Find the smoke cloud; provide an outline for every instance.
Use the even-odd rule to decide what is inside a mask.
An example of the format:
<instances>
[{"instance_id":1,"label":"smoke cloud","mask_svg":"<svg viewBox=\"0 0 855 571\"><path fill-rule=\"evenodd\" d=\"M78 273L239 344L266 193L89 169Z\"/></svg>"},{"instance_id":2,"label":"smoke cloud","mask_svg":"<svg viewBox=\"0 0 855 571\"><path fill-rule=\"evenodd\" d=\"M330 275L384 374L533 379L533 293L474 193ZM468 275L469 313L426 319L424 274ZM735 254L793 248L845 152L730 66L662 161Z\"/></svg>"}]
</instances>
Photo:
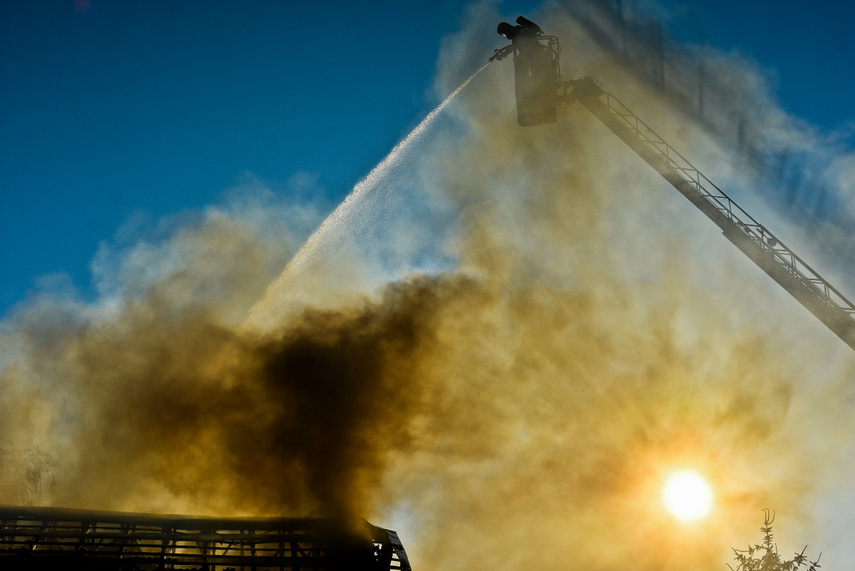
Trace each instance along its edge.
<instances>
[{"instance_id":1,"label":"smoke cloud","mask_svg":"<svg viewBox=\"0 0 855 571\"><path fill-rule=\"evenodd\" d=\"M416 569L517 569L531 567L618 569L721 569L732 547L757 542L762 507L777 510L781 547L808 541L832 561L843 543L828 544L821 505L826 490L847 494L855 360L846 346L738 252L710 223L579 105L560 109L558 125L521 129L514 118L512 61L492 63L453 102L444 117L359 204L366 217L348 217L320 237L311 259L278 275L321 219L310 205L281 202L259 183L193 219L168 221L101 249L94 264L103 296L91 304L66 295L46 294L23 306L3 325L0 422L0 502L211 515L354 515L399 530ZM735 164L734 151L706 126L675 111L667 96L598 42L581 16L559 7L531 16L562 41L566 76L594 75L713 179L747 188L756 175L719 165ZM447 39L438 66L437 91L448 94L496 48L495 23L515 17L480 3L471 8L460 33ZM668 471L695 468L712 482L716 505L710 518L687 527L666 514L658 495ZM772 203L754 198L749 211L773 228L799 252L800 226ZM851 187L851 157L842 156L830 192L842 199ZM841 250L830 243L813 251L822 267L838 267ZM754 72L731 61L727 73L756 83Z\"/></svg>"}]
</instances>

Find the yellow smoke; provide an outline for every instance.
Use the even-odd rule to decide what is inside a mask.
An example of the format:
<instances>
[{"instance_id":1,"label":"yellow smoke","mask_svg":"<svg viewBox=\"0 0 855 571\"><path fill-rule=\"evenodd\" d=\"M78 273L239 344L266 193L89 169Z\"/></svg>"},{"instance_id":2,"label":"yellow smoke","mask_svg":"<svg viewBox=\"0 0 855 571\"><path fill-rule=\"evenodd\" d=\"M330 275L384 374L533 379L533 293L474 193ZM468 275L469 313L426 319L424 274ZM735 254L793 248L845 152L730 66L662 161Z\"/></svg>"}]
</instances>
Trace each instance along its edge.
<instances>
[{"instance_id":1,"label":"yellow smoke","mask_svg":"<svg viewBox=\"0 0 855 571\"><path fill-rule=\"evenodd\" d=\"M409 184L405 198L369 201L372 220L351 219L313 261L276 280L270 267L295 251L270 255L267 235L243 207L176 232L162 250L178 259L145 279L145 287L115 297L106 309L47 299L21 311L3 334L5 358L0 384L0 442L9 442L3 478L26 483L0 491L0 503L32 501L62 506L229 515L357 515L400 530L416 569L720 569L730 557L729 548L755 541L761 507L771 507L808 527L812 503L834 470L817 469L852 432L848 399L855 363L846 348L729 244L703 217L578 105L561 110L558 125L521 130L513 117L511 60L489 66L452 104L453 117L383 184L382 198ZM668 103L592 44L576 21L560 11L540 18L563 41L567 76L597 75L625 102L699 163L727 156L701 129L670 114ZM489 54L498 13L477 5L464 31L446 42L439 74L439 88L447 93ZM670 519L658 498L668 471L688 467L706 475L717 497L710 518L688 526ZM423 251L408 242L414 235L431 239L444 262L427 271L399 260ZM241 321L257 298L263 326L249 327ZM427 222L414 215L425 202L436 206ZM142 264L118 271L133 283ZM129 254L150 260L153 249L139 247Z\"/></svg>"}]
</instances>

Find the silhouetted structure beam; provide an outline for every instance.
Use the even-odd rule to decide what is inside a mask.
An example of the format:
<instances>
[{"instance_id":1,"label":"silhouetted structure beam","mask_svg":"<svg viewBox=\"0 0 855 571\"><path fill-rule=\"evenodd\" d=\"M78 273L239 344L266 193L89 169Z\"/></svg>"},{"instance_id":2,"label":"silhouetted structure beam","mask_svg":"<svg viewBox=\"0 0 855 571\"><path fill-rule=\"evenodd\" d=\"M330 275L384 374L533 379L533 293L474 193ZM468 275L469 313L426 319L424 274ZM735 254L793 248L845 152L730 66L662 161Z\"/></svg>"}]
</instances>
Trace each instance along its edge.
<instances>
[{"instance_id":1,"label":"silhouetted structure beam","mask_svg":"<svg viewBox=\"0 0 855 571\"><path fill-rule=\"evenodd\" d=\"M0 508L0 568L10 571L73 570L96 570L100 571L198 569L217 571L229 569L248 571L316 569L374 571L411 570L404 548L395 532L374 526L363 520L350 521L331 519L296 518L209 518L8 506Z\"/></svg>"}]
</instances>

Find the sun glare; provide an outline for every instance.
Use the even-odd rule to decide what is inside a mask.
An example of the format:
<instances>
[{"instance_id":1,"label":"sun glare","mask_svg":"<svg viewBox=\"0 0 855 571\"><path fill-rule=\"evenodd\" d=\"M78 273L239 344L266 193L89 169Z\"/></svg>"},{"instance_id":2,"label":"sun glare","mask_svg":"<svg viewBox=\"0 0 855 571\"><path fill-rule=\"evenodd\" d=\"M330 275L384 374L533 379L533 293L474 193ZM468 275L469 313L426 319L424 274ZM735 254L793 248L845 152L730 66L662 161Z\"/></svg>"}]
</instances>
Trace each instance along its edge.
<instances>
[{"instance_id":1,"label":"sun glare","mask_svg":"<svg viewBox=\"0 0 855 571\"><path fill-rule=\"evenodd\" d=\"M672 473L666 481L662 494L662 499L667 510L675 517L682 522L690 522L698 520L708 515L712 507L713 494L709 484L696 472L689 470Z\"/></svg>"}]
</instances>

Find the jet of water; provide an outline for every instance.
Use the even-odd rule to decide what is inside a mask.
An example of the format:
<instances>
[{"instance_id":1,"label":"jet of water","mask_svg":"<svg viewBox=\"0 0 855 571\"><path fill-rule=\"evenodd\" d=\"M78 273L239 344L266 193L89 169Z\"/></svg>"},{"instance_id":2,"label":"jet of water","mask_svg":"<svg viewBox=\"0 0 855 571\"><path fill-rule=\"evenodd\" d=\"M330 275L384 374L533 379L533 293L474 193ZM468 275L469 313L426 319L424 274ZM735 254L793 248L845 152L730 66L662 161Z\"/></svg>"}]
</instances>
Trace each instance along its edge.
<instances>
[{"instance_id":1,"label":"jet of water","mask_svg":"<svg viewBox=\"0 0 855 571\"><path fill-rule=\"evenodd\" d=\"M367 206L367 199L380 184L399 163L410 147L420 139L437 117L458 93L478 75L492 61L488 60L449 95L414 128L404 139L400 141L384 159L374 167L364 179L360 181L340 204L309 237L306 242L288 263L280 276L267 290L263 298L252 307L246 324L256 329L266 329L265 324L274 325L277 316L269 315L271 309L281 305L285 300L275 298L287 295L289 291L288 284L296 273L315 256L326 242L329 235L335 235L335 231L345 228L361 215Z\"/></svg>"}]
</instances>

